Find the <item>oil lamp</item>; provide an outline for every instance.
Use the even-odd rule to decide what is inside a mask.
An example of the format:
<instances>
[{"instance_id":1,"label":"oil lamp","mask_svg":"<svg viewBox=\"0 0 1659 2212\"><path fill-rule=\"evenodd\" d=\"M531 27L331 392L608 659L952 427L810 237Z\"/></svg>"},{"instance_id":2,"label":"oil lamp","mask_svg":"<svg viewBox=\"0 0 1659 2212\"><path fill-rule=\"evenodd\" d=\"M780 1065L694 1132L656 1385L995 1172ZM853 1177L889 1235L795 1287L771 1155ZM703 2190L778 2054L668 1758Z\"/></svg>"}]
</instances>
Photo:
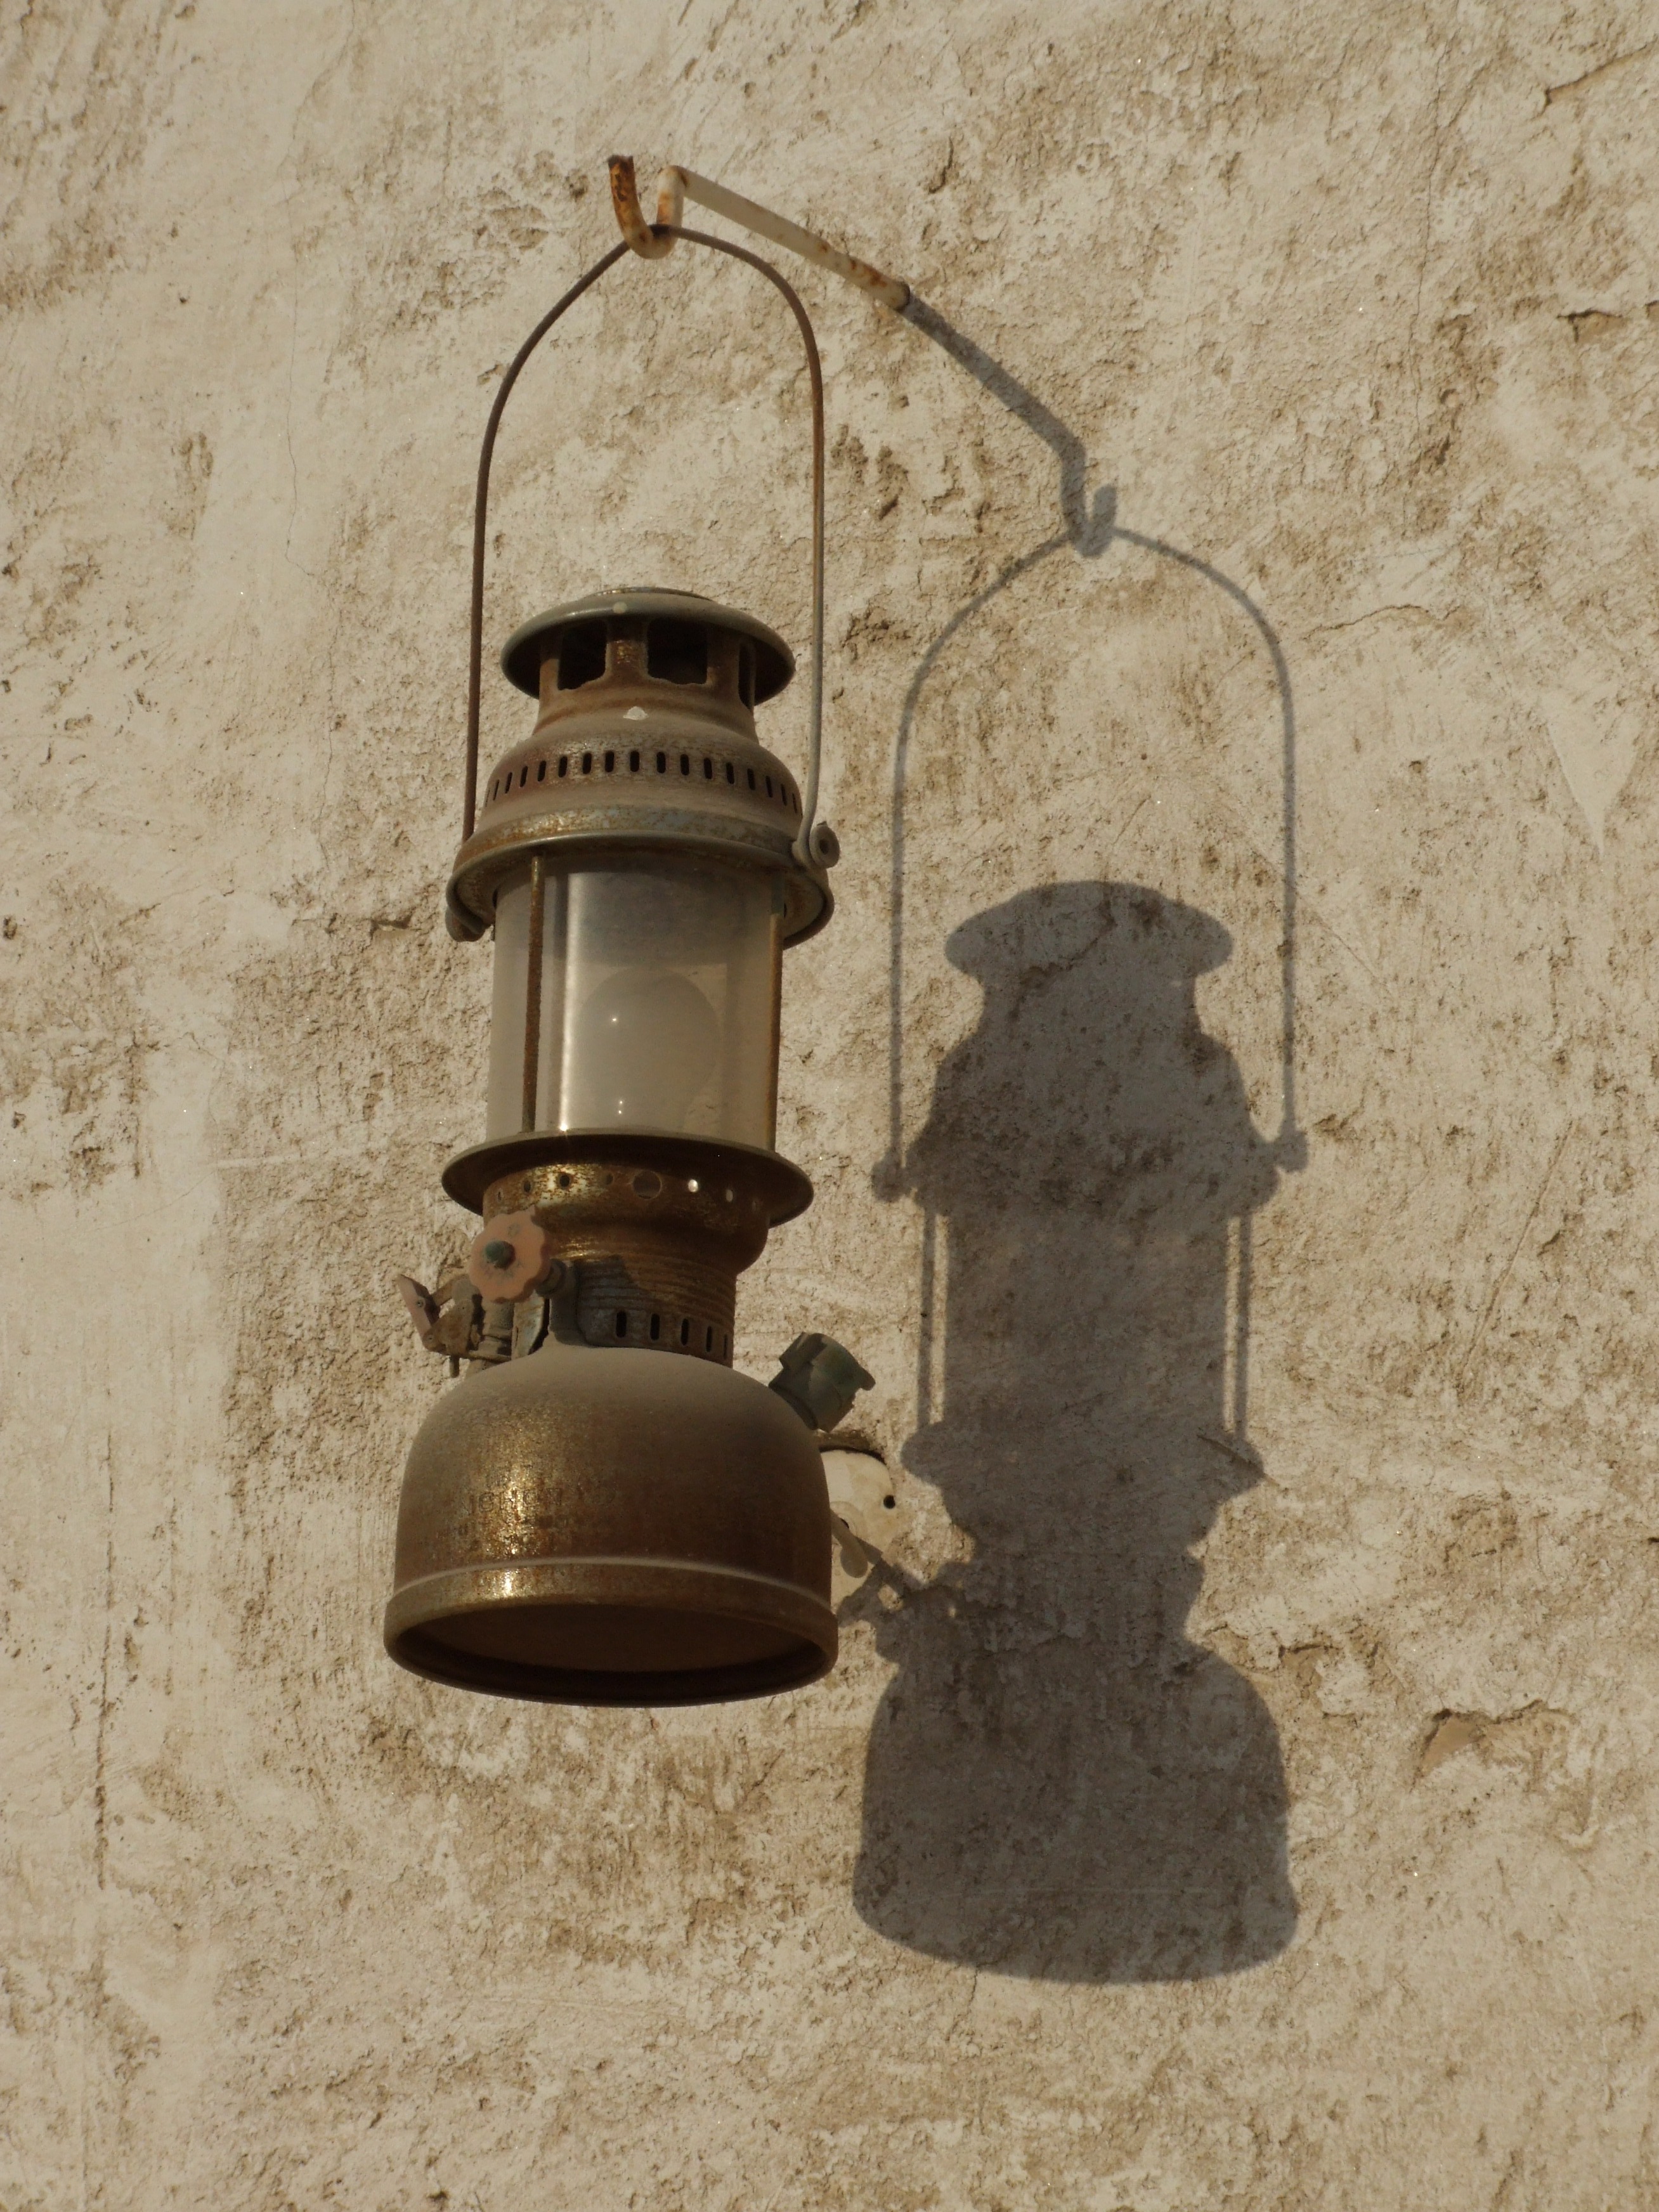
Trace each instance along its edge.
<instances>
[{"instance_id":1,"label":"oil lamp","mask_svg":"<svg viewBox=\"0 0 1659 2212\"><path fill-rule=\"evenodd\" d=\"M467 791L463 836L446 896L450 933L463 940L495 933L485 1140L448 1164L445 1191L483 1218L465 1272L428 1291L400 1279L421 1340L459 1371L416 1436L404 1477L385 1643L395 1661L433 1680L479 1691L559 1702L652 1705L764 1695L811 1681L835 1662L830 1514L817 1435L833 1430L870 1378L848 1351L818 1334L796 1338L769 1389L732 1367L735 1278L812 1198L807 1177L775 1150L782 954L830 920L836 839L815 817L821 719L823 568L822 374L805 308L770 264L730 241L639 219L629 163L611 165L624 239L544 317L501 380L484 438L475 523ZM791 681L794 663L784 640L756 618L690 592L621 588L552 608L515 630L501 655L506 678L538 703L533 726L477 787L483 564L490 457L503 406L526 359L565 309L630 248L655 258L680 237L749 263L785 294L805 340L813 398L813 634L806 786L759 740L755 715Z\"/></svg>"}]
</instances>

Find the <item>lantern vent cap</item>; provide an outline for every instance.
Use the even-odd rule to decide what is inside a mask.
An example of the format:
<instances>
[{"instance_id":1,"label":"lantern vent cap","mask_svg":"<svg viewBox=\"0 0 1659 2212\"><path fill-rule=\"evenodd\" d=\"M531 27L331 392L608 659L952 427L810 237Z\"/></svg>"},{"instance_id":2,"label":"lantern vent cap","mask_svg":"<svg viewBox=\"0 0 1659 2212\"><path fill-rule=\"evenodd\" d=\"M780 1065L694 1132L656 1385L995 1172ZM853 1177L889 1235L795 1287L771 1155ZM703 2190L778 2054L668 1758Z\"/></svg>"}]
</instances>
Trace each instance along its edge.
<instances>
[{"instance_id":1,"label":"lantern vent cap","mask_svg":"<svg viewBox=\"0 0 1659 2212\"><path fill-rule=\"evenodd\" d=\"M520 690L534 698L539 696L542 665L559 633L577 623L611 618L635 621L653 619L702 623L748 639L755 649L754 704L775 697L787 684L794 673L794 658L782 637L757 618L695 592L628 587L593 593L536 615L514 630L501 651L501 671Z\"/></svg>"}]
</instances>

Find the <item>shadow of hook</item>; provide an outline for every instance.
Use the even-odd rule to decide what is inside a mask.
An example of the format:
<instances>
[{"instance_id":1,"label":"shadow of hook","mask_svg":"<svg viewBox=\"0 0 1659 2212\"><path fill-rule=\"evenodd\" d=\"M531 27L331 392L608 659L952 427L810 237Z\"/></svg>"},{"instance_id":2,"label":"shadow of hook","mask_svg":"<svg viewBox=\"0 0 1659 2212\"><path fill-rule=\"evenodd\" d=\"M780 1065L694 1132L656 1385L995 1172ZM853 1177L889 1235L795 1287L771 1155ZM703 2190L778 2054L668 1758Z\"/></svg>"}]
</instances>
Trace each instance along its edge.
<instances>
[{"instance_id":1,"label":"shadow of hook","mask_svg":"<svg viewBox=\"0 0 1659 2212\"><path fill-rule=\"evenodd\" d=\"M1116 501L1115 487L1097 486L1091 498L1086 495L1087 460L1083 441L1060 418L988 353L954 326L914 292L902 316L929 337L1051 449L1060 468L1060 502L1066 540L1083 558L1094 558L1106 550L1113 538Z\"/></svg>"}]
</instances>

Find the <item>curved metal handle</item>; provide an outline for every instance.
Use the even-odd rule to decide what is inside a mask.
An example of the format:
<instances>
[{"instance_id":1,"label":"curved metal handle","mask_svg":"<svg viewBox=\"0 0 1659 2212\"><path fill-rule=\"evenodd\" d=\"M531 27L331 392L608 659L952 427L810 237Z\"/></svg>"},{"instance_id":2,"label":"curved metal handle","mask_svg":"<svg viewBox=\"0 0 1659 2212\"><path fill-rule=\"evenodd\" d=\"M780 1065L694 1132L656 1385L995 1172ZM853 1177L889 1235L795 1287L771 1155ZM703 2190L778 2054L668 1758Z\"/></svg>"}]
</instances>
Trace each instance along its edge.
<instances>
[{"instance_id":1,"label":"curved metal handle","mask_svg":"<svg viewBox=\"0 0 1659 2212\"><path fill-rule=\"evenodd\" d=\"M470 626L470 651L463 842L471 837L475 824L481 693L483 610L487 515L490 471L498 428L508 398L521 371L540 343L562 315L629 250L626 240L596 263L561 297L526 337L503 375L489 411L481 449L476 488Z\"/></svg>"},{"instance_id":2,"label":"curved metal handle","mask_svg":"<svg viewBox=\"0 0 1659 2212\"><path fill-rule=\"evenodd\" d=\"M822 368L812 327L801 301L785 278L764 259L733 242L678 226L659 225L650 234L665 254L679 238L744 262L763 275L787 301L803 338L811 385L812 418L812 615L808 758L801 823L792 849L803 866L819 865L814 830L821 767L824 556L824 414ZM463 842L471 836L476 819L482 675L483 615L487 517L490 472L496 435L507 398L526 363L556 323L609 269L634 248L626 237L581 276L537 325L510 362L492 404L481 449L475 503Z\"/></svg>"}]
</instances>

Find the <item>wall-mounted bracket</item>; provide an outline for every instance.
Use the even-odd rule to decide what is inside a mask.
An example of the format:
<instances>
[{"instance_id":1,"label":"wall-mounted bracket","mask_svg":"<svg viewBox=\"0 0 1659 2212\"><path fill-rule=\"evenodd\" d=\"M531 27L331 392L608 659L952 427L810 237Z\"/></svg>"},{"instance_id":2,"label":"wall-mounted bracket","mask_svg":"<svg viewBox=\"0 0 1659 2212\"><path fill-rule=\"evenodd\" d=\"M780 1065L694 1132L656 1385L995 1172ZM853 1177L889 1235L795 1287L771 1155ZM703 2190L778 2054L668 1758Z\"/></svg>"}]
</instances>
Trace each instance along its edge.
<instances>
[{"instance_id":1,"label":"wall-mounted bracket","mask_svg":"<svg viewBox=\"0 0 1659 2212\"><path fill-rule=\"evenodd\" d=\"M639 201L634 158L614 155L608 158L612 201L623 236L633 251L647 258L662 258L672 250L674 237L683 222L684 201L690 200L841 277L897 313L911 301L910 286L828 242L815 234L719 184L679 165L667 165L658 173L655 225L647 222Z\"/></svg>"}]
</instances>

